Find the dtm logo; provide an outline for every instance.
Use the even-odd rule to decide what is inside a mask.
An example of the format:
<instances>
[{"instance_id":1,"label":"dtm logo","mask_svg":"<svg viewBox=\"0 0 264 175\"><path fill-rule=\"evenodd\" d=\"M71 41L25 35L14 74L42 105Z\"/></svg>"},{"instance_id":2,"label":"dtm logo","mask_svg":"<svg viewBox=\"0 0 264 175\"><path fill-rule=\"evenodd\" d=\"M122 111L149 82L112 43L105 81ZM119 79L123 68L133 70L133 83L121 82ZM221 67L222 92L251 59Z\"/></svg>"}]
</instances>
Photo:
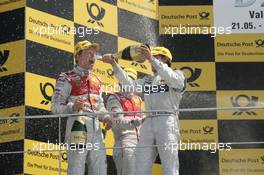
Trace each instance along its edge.
<instances>
[{"instance_id":1,"label":"dtm logo","mask_svg":"<svg viewBox=\"0 0 264 175\"><path fill-rule=\"evenodd\" d=\"M199 87L201 86L197 83L192 83L195 81L200 77L202 70L198 68L191 69L193 68L190 67L183 67L179 69L185 72L185 75L189 75L188 74L191 76L187 77L186 76L187 82L191 87Z\"/></svg>"},{"instance_id":2,"label":"dtm logo","mask_svg":"<svg viewBox=\"0 0 264 175\"><path fill-rule=\"evenodd\" d=\"M136 62L132 61L131 64L132 66L139 67L146 70L147 69L146 65Z\"/></svg>"},{"instance_id":3,"label":"dtm logo","mask_svg":"<svg viewBox=\"0 0 264 175\"><path fill-rule=\"evenodd\" d=\"M92 23L92 24L96 22L98 26L104 27L103 23L99 22L100 21L104 18L105 14L105 9L101 7L101 8L95 3L90 3L92 4L87 3L87 9L89 16L93 19L89 19L88 22L88 23Z\"/></svg>"},{"instance_id":4,"label":"dtm logo","mask_svg":"<svg viewBox=\"0 0 264 175\"><path fill-rule=\"evenodd\" d=\"M258 97L254 96L249 97L249 96L242 94L243 95L239 95L236 97L232 96L230 99L233 106L236 107L250 107L257 106L258 101ZM251 115L255 115L257 114L253 111L250 111L250 109L239 109L239 111L234 112L233 115L240 115L245 112L246 114Z\"/></svg>"},{"instance_id":5,"label":"dtm logo","mask_svg":"<svg viewBox=\"0 0 264 175\"><path fill-rule=\"evenodd\" d=\"M200 20L209 20L209 18L208 18L210 14L209 12L201 12L200 14L199 12Z\"/></svg>"},{"instance_id":6,"label":"dtm logo","mask_svg":"<svg viewBox=\"0 0 264 175\"><path fill-rule=\"evenodd\" d=\"M248 7L252 5L257 1L255 0L235 0L235 5L233 6L238 7ZM261 4L259 5L262 7L264 7L264 1L262 0Z\"/></svg>"},{"instance_id":7,"label":"dtm logo","mask_svg":"<svg viewBox=\"0 0 264 175\"><path fill-rule=\"evenodd\" d=\"M206 126L202 128L204 129L203 130L205 135L208 134L213 134L214 128L215 127Z\"/></svg>"},{"instance_id":8,"label":"dtm logo","mask_svg":"<svg viewBox=\"0 0 264 175\"><path fill-rule=\"evenodd\" d=\"M44 99L44 101L43 99L40 103L44 105L48 105L51 100L52 97L52 92L51 94L50 96L48 92L47 93L48 89L49 88L53 90L51 91L53 92L55 88L54 87L51 83L45 83L44 86L41 82L40 84L40 90L42 95Z\"/></svg>"},{"instance_id":9,"label":"dtm logo","mask_svg":"<svg viewBox=\"0 0 264 175\"><path fill-rule=\"evenodd\" d=\"M264 47L264 40L258 39L260 40L255 40L256 46L257 47Z\"/></svg>"},{"instance_id":10,"label":"dtm logo","mask_svg":"<svg viewBox=\"0 0 264 175\"><path fill-rule=\"evenodd\" d=\"M114 71L112 69L108 69L106 70L107 74L107 78L111 78L114 79L113 74L114 76Z\"/></svg>"},{"instance_id":11,"label":"dtm logo","mask_svg":"<svg viewBox=\"0 0 264 175\"><path fill-rule=\"evenodd\" d=\"M1 50L0 55L0 72L4 72L8 71L6 67L4 65L6 62L9 56L10 51L9 50L5 50L2 52Z\"/></svg>"}]
</instances>

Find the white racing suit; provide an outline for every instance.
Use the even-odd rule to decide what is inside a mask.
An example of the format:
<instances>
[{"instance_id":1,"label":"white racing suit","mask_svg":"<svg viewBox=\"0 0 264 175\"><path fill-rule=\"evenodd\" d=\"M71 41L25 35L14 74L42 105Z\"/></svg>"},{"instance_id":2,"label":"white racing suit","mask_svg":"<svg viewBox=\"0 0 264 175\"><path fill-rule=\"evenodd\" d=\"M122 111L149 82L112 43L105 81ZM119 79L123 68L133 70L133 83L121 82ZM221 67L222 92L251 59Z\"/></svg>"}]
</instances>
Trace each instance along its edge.
<instances>
[{"instance_id":1,"label":"white racing suit","mask_svg":"<svg viewBox=\"0 0 264 175\"><path fill-rule=\"evenodd\" d=\"M146 117L140 130L141 136L137 147L157 145L159 147L137 148L136 153L136 175L151 175L152 165L158 153L159 153L162 165L164 175L179 175L179 168L178 151L167 149L167 145L177 144L179 140L179 123L178 114L176 111L173 115L162 116L162 113L150 114ZM165 64L154 58L150 62L157 72L156 72L154 76L147 76L142 79L132 80L122 68L118 65L114 66L115 75L120 83L124 86L125 85L134 87L134 91L143 93L146 110L155 110L174 111L178 109L182 94L185 88L185 78L182 72L178 70L174 71Z\"/></svg>"},{"instance_id":2,"label":"white racing suit","mask_svg":"<svg viewBox=\"0 0 264 175\"><path fill-rule=\"evenodd\" d=\"M139 130L142 120L142 114L136 113L129 114L124 114L114 115L112 121L112 129L114 133L115 143L114 147L136 147L139 139ZM142 101L140 97L132 94L132 95L115 93L116 94L110 94L107 99L106 103L106 107L108 111L117 112L137 111L141 111L142 107ZM117 148L113 150L113 157L116 167L118 175L135 175L135 148Z\"/></svg>"},{"instance_id":3,"label":"white racing suit","mask_svg":"<svg viewBox=\"0 0 264 175\"><path fill-rule=\"evenodd\" d=\"M101 94L101 88L100 84L101 82L98 77L89 71L84 71L81 67L75 66L73 70L65 73L61 73L56 83L56 87L52 99L52 113L57 114L78 113L73 110L73 106L74 102L77 98L81 98L83 101L85 110L82 112L89 112L93 113L98 112L106 112ZM73 149L67 149L68 168L68 175L84 175L85 169L85 162L88 166L88 174L95 175L106 175L106 155L104 147L103 138L102 132L99 126L99 120L110 116L102 116L96 116L96 118L90 118L86 116L81 117L83 122L87 129L87 132L85 140L86 147L84 146L78 150L76 147ZM74 121L79 117L69 117L67 121L65 137L65 141L68 145L72 144L71 137L73 126ZM91 150L92 147L96 150Z\"/></svg>"}]
</instances>

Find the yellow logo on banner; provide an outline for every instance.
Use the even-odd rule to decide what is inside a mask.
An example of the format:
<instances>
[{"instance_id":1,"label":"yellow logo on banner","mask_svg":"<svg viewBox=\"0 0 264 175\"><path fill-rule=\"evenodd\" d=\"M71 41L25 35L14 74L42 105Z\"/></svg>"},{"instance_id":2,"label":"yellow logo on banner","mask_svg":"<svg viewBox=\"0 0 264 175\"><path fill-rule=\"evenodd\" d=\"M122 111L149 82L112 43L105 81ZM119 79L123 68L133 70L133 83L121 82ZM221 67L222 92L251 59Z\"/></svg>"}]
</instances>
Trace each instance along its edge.
<instances>
[{"instance_id":1,"label":"yellow logo on banner","mask_svg":"<svg viewBox=\"0 0 264 175\"><path fill-rule=\"evenodd\" d=\"M233 34L229 35L217 35L215 39L215 58L217 62L243 62L260 61L264 61L264 38L263 34Z\"/></svg>"},{"instance_id":2,"label":"yellow logo on banner","mask_svg":"<svg viewBox=\"0 0 264 175\"><path fill-rule=\"evenodd\" d=\"M70 52L73 52L74 46L74 34L76 31L74 28L74 23L71 21L58 17L27 7L26 10L26 39L46 45L53 47Z\"/></svg>"},{"instance_id":3,"label":"yellow logo on banner","mask_svg":"<svg viewBox=\"0 0 264 175\"><path fill-rule=\"evenodd\" d=\"M30 106L46 110L50 110L51 108L51 100L55 87L55 83L56 81L57 80L46 77L30 73L26 73L25 77L26 81L25 89L25 104L28 106Z\"/></svg>"},{"instance_id":4,"label":"yellow logo on banner","mask_svg":"<svg viewBox=\"0 0 264 175\"><path fill-rule=\"evenodd\" d=\"M87 30L92 30L97 31L98 28L101 31L109 33L113 35L117 36L117 30L118 32L117 25L117 7L104 2L99 0L85 0L81 1L74 1L74 20L75 22L88 27L90 28Z\"/></svg>"},{"instance_id":5,"label":"yellow logo on banner","mask_svg":"<svg viewBox=\"0 0 264 175\"><path fill-rule=\"evenodd\" d=\"M122 9L124 9L128 11L149 17L149 18L158 19L157 12L158 4L158 0L118 0L117 3L118 7Z\"/></svg>"},{"instance_id":6,"label":"yellow logo on banner","mask_svg":"<svg viewBox=\"0 0 264 175\"><path fill-rule=\"evenodd\" d=\"M160 6L159 9L159 28L160 34L173 34L171 33L178 34L206 34L206 30L211 27L213 27L213 7L211 6L188 6L188 8L185 7L187 6Z\"/></svg>"},{"instance_id":7,"label":"yellow logo on banner","mask_svg":"<svg viewBox=\"0 0 264 175\"><path fill-rule=\"evenodd\" d=\"M0 77L2 76L24 72L24 63L25 61L24 56L25 56L24 52L25 44L25 40L19 40L21 41L17 41L3 44L0 45Z\"/></svg>"},{"instance_id":8,"label":"yellow logo on banner","mask_svg":"<svg viewBox=\"0 0 264 175\"><path fill-rule=\"evenodd\" d=\"M0 116L5 117L10 117L10 120L0 120L0 143L7 142L15 141L24 139L24 128L25 124L24 119L12 119L12 117L20 116L24 116L25 114L25 107L23 106L19 106L21 107L15 107L3 109L0 110Z\"/></svg>"},{"instance_id":9,"label":"yellow logo on banner","mask_svg":"<svg viewBox=\"0 0 264 175\"><path fill-rule=\"evenodd\" d=\"M180 138L181 142L188 143L218 143L218 134L217 121L211 120L180 120Z\"/></svg>"},{"instance_id":10,"label":"yellow logo on banner","mask_svg":"<svg viewBox=\"0 0 264 175\"><path fill-rule=\"evenodd\" d=\"M150 74L152 73L151 68L150 62L146 61L142 63L140 63L133 61L129 61L120 59L119 62L119 64L123 67L129 67L134 69L139 72L145 73L146 74ZM118 49L119 51L127 47L127 46L136 45L142 44L135 41L130 40L120 37L118 37Z\"/></svg>"},{"instance_id":11,"label":"yellow logo on banner","mask_svg":"<svg viewBox=\"0 0 264 175\"><path fill-rule=\"evenodd\" d=\"M24 151L36 151L34 152L28 152L24 154L24 173L27 174L49 175L59 174L59 151L51 151L54 150L58 150L60 145L56 145L51 143L40 142L32 140L25 139L25 142ZM61 174L67 175L67 157L66 152L64 147L60 148L64 151L61 151ZM47 150L52 150L49 152L45 151ZM36 152L39 151L42 150L42 152Z\"/></svg>"},{"instance_id":12,"label":"yellow logo on banner","mask_svg":"<svg viewBox=\"0 0 264 175\"><path fill-rule=\"evenodd\" d=\"M227 107L248 107L263 106L264 104L264 95L263 91L217 91L217 106L218 108ZM236 109L238 110L233 110L217 111L218 120L219 119L229 119L233 120L238 119L238 120L245 119L249 120L252 119L256 120L257 119L264 119L263 112L264 114L264 109Z\"/></svg>"},{"instance_id":13,"label":"yellow logo on banner","mask_svg":"<svg viewBox=\"0 0 264 175\"><path fill-rule=\"evenodd\" d=\"M27 1L23 0L2 0L0 3L0 13L7 11L9 11L20 8L24 7L26 3L25 2Z\"/></svg>"},{"instance_id":14,"label":"yellow logo on banner","mask_svg":"<svg viewBox=\"0 0 264 175\"><path fill-rule=\"evenodd\" d=\"M264 163L264 150L262 149L232 149L229 151L220 151L219 154L219 165L220 175L263 175L264 173L264 167L263 169Z\"/></svg>"},{"instance_id":15,"label":"yellow logo on banner","mask_svg":"<svg viewBox=\"0 0 264 175\"><path fill-rule=\"evenodd\" d=\"M199 62L195 63L172 63L172 68L174 69L178 69L184 72L185 78L186 78L188 87L187 88L188 91L215 91L216 89L215 69L215 63L204 62Z\"/></svg>"}]
</instances>

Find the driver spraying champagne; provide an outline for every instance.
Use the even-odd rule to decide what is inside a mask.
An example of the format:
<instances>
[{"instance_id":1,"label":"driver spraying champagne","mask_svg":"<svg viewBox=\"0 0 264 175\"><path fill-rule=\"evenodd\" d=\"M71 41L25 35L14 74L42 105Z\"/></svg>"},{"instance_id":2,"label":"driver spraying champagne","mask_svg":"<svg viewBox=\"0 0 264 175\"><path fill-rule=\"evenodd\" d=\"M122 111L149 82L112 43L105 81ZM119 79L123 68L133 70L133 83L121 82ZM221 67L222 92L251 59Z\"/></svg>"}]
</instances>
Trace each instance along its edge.
<instances>
[{"instance_id":1,"label":"driver spraying champagne","mask_svg":"<svg viewBox=\"0 0 264 175\"><path fill-rule=\"evenodd\" d=\"M119 82L124 86L132 86L136 87L141 86L143 88L133 88L138 93L144 97L145 106L147 111L156 110L162 110L162 112L149 113L144 121L140 130L140 137L136 152L136 160L135 175L151 175L152 165L158 153L159 153L162 164L163 174L166 175L179 175L179 166L178 151L174 151L166 150L165 144L176 144L179 140L179 122L177 109L179 108L180 101L186 85L184 74L179 70L174 70L170 68L172 59L172 55L168 49L164 47L155 47L152 51L146 46L143 45L137 49L138 54L141 54L147 60L148 60L152 67L153 75L146 76L141 79L134 80L128 76L128 75L117 63L113 55L111 54L107 54L103 56L103 61L112 65L114 70L115 75ZM141 89L149 89L146 91L138 91ZM146 86L149 88L144 88Z\"/></svg>"}]
</instances>

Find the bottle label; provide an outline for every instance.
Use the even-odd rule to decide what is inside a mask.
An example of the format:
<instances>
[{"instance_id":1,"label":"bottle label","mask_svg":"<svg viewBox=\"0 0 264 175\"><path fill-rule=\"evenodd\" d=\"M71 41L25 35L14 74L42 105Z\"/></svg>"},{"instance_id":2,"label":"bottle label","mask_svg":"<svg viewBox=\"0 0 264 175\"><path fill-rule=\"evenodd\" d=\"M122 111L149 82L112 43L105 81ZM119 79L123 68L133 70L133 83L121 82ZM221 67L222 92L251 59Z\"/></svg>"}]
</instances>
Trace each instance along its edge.
<instances>
[{"instance_id":1,"label":"bottle label","mask_svg":"<svg viewBox=\"0 0 264 175\"><path fill-rule=\"evenodd\" d=\"M82 144L86 144L87 133L83 131L73 131L71 132L70 143L73 144L77 144L75 145Z\"/></svg>"},{"instance_id":2,"label":"bottle label","mask_svg":"<svg viewBox=\"0 0 264 175\"><path fill-rule=\"evenodd\" d=\"M71 131L70 142L73 144L86 144L87 138L87 129L85 123L85 117L80 116L74 121Z\"/></svg>"}]
</instances>

